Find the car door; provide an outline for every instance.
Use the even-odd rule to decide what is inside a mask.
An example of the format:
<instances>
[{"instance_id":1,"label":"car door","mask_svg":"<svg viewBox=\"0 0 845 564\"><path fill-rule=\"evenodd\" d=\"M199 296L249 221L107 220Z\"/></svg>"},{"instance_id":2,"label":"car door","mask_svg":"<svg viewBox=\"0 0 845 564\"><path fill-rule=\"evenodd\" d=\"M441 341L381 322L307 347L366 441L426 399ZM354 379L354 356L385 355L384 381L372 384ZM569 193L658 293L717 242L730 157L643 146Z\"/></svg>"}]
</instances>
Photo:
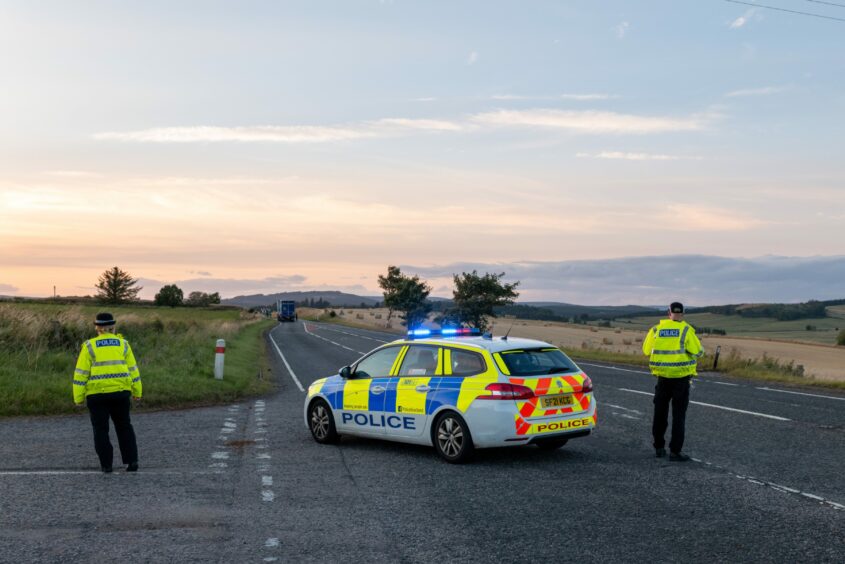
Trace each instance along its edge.
<instances>
[{"instance_id":1,"label":"car door","mask_svg":"<svg viewBox=\"0 0 845 564\"><path fill-rule=\"evenodd\" d=\"M342 433L369 435L384 435L384 424L383 420L385 395L393 369L402 350L402 346L389 346L374 351L359 361L354 367L344 385L342 403L342 407L339 411L338 431Z\"/></svg>"},{"instance_id":2,"label":"car door","mask_svg":"<svg viewBox=\"0 0 845 564\"><path fill-rule=\"evenodd\" d=\"M391 381L385 406L386 422L385 432L389 435L400 437L404 436L412 437L421 435L424 431L429 415L429 394L435 387L431 380L442 373L442 348L432 345L410 344L402 357L398 371Z\"/></svg>"}]
</instances>

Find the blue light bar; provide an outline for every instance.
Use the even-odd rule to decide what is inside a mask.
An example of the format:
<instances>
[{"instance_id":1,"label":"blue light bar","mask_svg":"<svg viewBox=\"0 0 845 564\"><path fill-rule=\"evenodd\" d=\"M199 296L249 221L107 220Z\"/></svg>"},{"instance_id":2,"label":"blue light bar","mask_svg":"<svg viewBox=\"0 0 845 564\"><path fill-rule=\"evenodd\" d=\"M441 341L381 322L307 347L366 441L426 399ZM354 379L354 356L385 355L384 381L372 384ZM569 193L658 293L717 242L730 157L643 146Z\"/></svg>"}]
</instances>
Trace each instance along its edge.
<instances>
[{"instance_id":1,"label":"blue light bar","mask_svg":"<svg viewBox=\"0 0 845 564\"><path fill-rule=\"evenodd\" d=\"M430 337L436 337L440 336L445 337L468 336L478 336L482 333L476 328L454 328L428 329L422 328L422 329L408 330L408 338L412 340L415 338Z\"/></svg>"}]
</instances>

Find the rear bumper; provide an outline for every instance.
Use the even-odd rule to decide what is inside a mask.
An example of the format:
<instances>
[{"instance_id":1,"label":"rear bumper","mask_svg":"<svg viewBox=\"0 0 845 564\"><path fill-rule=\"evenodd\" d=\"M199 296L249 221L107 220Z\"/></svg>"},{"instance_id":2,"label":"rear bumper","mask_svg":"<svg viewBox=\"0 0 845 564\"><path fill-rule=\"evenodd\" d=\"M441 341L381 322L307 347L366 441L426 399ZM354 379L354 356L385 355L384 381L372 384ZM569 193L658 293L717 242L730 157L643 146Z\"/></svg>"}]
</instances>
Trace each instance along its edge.
<instances>
[{"instance_id":1,"label":"rear bumper","mask_svg":"<svg viewBox=\"0 0 845 564\"><path fill-rule=\"evenodd\" d=\"M531 425L528 431L519 432L521 427L517 424L519 413L513 402L499 401L474 401L463 415L469 427L476 448L483 448L524 445L544 441L576 438L590 435L596 426L596 403L594 398L588 410L566 415L530 420Z\"/></svg>"}]
</instances>

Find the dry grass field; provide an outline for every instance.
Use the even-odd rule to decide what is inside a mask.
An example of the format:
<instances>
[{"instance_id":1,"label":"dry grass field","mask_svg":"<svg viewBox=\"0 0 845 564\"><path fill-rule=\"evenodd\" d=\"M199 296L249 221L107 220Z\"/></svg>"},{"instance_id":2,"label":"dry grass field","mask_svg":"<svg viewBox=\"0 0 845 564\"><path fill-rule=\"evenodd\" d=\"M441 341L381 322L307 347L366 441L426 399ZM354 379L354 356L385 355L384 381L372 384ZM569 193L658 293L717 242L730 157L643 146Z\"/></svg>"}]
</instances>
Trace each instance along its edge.
<instances>
[{"instance_id":1,"label":"dry grass field","mask_svg":"<svg viewBox=\"0 0 845 564\"><path fill-rule=\"evenodd\" d=\"M806 374L820 380L845 382L845 348L829 345L725 336L702 336L702 342L707 352L712 353L720 345L723 358L733 354L745 359L760 359L764 356L786 364L791 362L804 367ZM502 335L510 329L510 335L543 340L557 345L576 356L579 350L597 350L641 356L641 347L644 330L640 329L607 328L517 319L496 319L493 328L493 335ZM386 309L366 309L334 308L337 317L345 323L382 330L389 330L400 334L405 331L397 318L388 325ZM298 310L303 318L318 318L325 310L310 310L306 308Z\"/></svg>"}]
</instances>

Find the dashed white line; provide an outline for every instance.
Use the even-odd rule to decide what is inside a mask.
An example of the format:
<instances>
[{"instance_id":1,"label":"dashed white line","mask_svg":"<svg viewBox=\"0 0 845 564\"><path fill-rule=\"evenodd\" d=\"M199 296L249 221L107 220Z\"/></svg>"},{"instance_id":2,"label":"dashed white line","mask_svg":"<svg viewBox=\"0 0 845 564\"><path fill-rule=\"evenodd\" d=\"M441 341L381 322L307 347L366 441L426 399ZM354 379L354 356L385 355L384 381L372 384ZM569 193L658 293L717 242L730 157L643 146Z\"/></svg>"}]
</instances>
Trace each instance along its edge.
<instances>
[{"instance_id":1,"label":"dashed white line","mask_svg":"<svg viewBox=\"0 0 845 564\"><path fill-rule=\"evenodd\" d=\"M265 502L273 502L275 498L275 493L271 490L263 490L262 493L262 501Z\"/></svg>"},{"instance_id":2,"label":"dashed white line","mask_svg":"<svg viewBox=\"0 0 845 564\"><path fill-rule=\"evenodd\" d=\"M265 547L270 548L274 548L279 546L280 542L278 538L268 538L265 542Z\"/></svg>"},{"instance_id":3,"label":"dashed white line","mask_svg":"<svg viewBox=\"0 0 845 564\"><path fill-rule=\"evenodd\" d=\"M829 396L825 395L791 391L786 390L774 389L766 387L757 387L758 390L790 394L797 395L820 398L830 399L842 401L845 401L845 397Z\"/></svg>"},{"instance_id":4,"label":"dashed white line","mask_svg":"<svg viewBox=\"0 0 845 564\"><path fill-rule=\"evenodd\" d=\"M224 451L219 451L221 452L216 452L212 453L211 457L214 459L219 460L225 460L229 459L229 453Z\"/></svg>"},{"instance_id":5,"label":"dashed white line","mask_svg":"<svg viewBox=\"0 0 845 564\"><path fill-rule=\"evenodd\" d=\"M783 417L745 410L695 401L690 400L691 405L692 404L714 408L723 410L733 412L755 416L781 421L792 421L790 419ZM618 388L619 390L634 393L650 396L653 396L653 393L625 388Z\"/></svg>"},{"instance_id":6,"label":"dashed white line","mask_svg":"<svg viewBox=\"0 0 845 564\"><path fill-rule=\"evenodd\" d=\"M304 328L306 333L317 338L325 341L341 348L347 349L351 351L363 355L368 353L356 350L321 336L309 331L307 324L303 323Z\"/></svg>"},{"instance_id":7,"label":"dashed white line","mask_svg":"<svg viewBox=\"0 0 845 564\"><path fill-rule=\"evenodd\" d=\"M375 342L386 343L391 342L366 336L360 334L343 331L337 329L321 326L322 329L339 333L363 339L375 341Z\"/></svg>"},{"instance_id":8,"label":"dashed white line","mask_svg":"<svg viewBox=\"0 0 845 564\"><path fill-rule=\"evenodd\" d=\"M274 477L266 475L262 476L262 485L266 487L270 487L273 486L273 478Z\"/></svg>"},{"instance_id":9,"label":"dashed white line","mask_svg":"<svg viewBox=\"0 0 845 564\"><path fill-rule=\"evenodd\" d=\"M275 341L272 334L275 329L269 333L270 340L281 359L282 360L290 375L301 392L306 392L284 355Z\"/></svg>"},{"instance_id":10,"label":"dashed white line","mask_svg":"<svg viewBox=\"0 0 845 564\"><path fill-rule=\"evenodd\" d=\"M641 415L644 413L642 412L637 410L631 409L621 406L604 402L602 402L602 405L616 409L617 409Z\"/></svg>"},{"instance_id":11,"label":"dashed white line","mask_svg":"<svg viewBox=\"0 0 845 564\"><path fill-rule=\"evenodd\" d=\"M258 460L259 459L270 459L272 458L270 454L262 453L261 453L257 455Z\"/></svg>"},{"instance_id":12,"label":"dashed white line","mask_svg":"<svg viewBox=\"0 0 845 564\"><path fill-rule=\"evenodd\" d=\"M732 383L716 381L704 380L702 381L719 385L734 387L740 387L738 384Z\"/></svg>"},{"instance_id":13,"label":"dashed white line","mask_svg":"<svg viewBox=\"0 0 845 564\"><path fill-rule=\"evenodd\" d=\"M621 371L637 373L642 374L646 374L650 375L650 372L639 370L628 369L611 366L594 364L590 363L580 362L578 364L580 365L596 367L614 370Z\"/></svg>"}]
</instances>

